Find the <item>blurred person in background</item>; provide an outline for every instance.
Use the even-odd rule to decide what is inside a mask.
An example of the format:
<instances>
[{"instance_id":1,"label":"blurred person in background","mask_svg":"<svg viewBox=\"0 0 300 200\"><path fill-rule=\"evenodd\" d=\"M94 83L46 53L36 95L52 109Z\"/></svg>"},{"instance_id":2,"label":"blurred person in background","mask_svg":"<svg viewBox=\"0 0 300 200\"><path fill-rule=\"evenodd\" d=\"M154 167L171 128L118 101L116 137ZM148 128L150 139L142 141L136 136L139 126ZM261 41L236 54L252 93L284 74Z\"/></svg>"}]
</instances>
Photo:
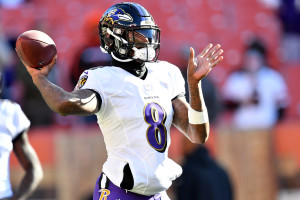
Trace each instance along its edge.
<instances>
[{"instance_id":1,"label":"blurred person in background","mask_svg":"<svg viewBox=\"0 0 300 200\"><path fill-rule=\"evenodd\" d=\"M224 85L223 92L226 107L231 114L230 123L227 123L218 134L219 147L219 157L231 175L234 185L235 197L239 200L275 199L278 187L276 179L276 174L273 144L273 129L277 122L284 117L284 112L288 104L288 93L286 84L281 74L268 66L266 62L267 51L262 41L255 39L249 43L245 50L241 69L236 71L229 75Z\"/></svg>"},{"instance_id":2,"label":"blurred person in background","mask_svg":"<svg viewBox=\"0 0 300 200\"><path fill-rule=\"evenodd\" d=\"M32 0L0 0L0 7L2 7L6 9L16 9L23 5L25 3L30 1Z\"/></svg>"},{"instance_id":3,"label":"blurred person in background","mask_svg":"<svg viewBox=\"0 0 300 200\"><path fill-rule=\"evenodd\" d=\"M212 157L210 152L206 145L200 145L194 144L185 139L183 141L183 152L185 157L183 163L183 174L176 182L175 186L178 200L233 200L233 190L230 178L225 169L219 165L217 161ZM216 88L213 82L206 76L202 81L203 94L208 111L210 124L212 127L216 122L219 115L222 110L221 102Z\"/></svg>"},{"instance_id":4,"label":"blurred person in background","mask_svg":"<svg viewBox=\"0 0 300 200\"><path fill-rule=\"evenodd\" d=\"M139 4L133 3L120 3L109 8L103 15L99 24L99 31L102 51L111 54L113 66L99 67L84 71L73 92L68 92L50 82L47 77L55 63L56 58L48 65L39 70L31 68L24 63L33 81L52 110L63 115L97 115L99 125L103 134L108 153L108 157L103 167L103 172L96 182L93 199L98 200L133 199L146 200L153 199L168 200L167 190L175 179L182 174L182 168L168 157L168 150L170 143L170 127L173 123L193 143L204 143L208 139L209 127L209 122L201 87L201 81L211 70L215 66L223 60L221 46L208 44L200 54L195 57L195 51L191 47L188 65L188 80L190 96L190 104L186 102L185 95L184 80L178 67L164 61L157 61L160 44L160 30L147 10Z\"/></svg>"},{"instance_id":5,"label":"blurred person in background","mask_svg":"<svg viewBox=\"0 0 300 200\"><path fill-rule=\"evenodd\" d=\"M43 171L40 162L36 153L29 141L27 133L30 125L30 122L21 109L21 107L16 103L6 99L0 99L0 199L11 199L16 200L27 199L35 190L42 179L43 175ZM15 192L13 193L11 186L9 168L10 154L12 150L13 150L20 164L25 171L25 174ZM0 71L0 95L2 89L3 81L2 76Z\"/></svg>"},{"instance_id":6,"label":"blurred person in background","mask_svg":"<svg viewBox=\"0 0 300 200\"><path fill-rule=\"evenodd\" d=\"M266 57L267 53L264 45L259 39L255 39L246 49L244 56L243 65L241 69L229 75L224 85L223 92L225 101L225 105L233 111L233 128L240 130L266 129L270 129L275 125L277 121L283 118L285 110L288 104L288 93L286 84L281 74L268 66L266 62Z\"/></svg>"},{"instance_id":7,"label":"blurred person in background","mask_svg":"<svg viewBox=\"0 0 300 200\"><path fill-rule=\"evenodd\" d=\"M191 143L185 139L183 141L184 148L185 158L183 166L183 173L176 183L177 199L180 200L233 200L233 189L230 178L225 169L219 165L211 155L209 151L206 147L202 145L198 145Z\"/></svg>"},{"instance_id":8,"label":"blurred person in background","mask_svg":"<svg viewBox=\"0 0 300 200\"><path fill-rule=\"evenodd\" d=\"M86 70L94 67L101 66L106 66L111 64L111 59L110 55L101 53L99 50L100 41L99 38L99 32L97 31L100 15L101 11L100 13L98 9L97 12L92 12L88 14L85 18L84 29L83 27L84 33L84 41L78 49L75 56L72 64L71 75L71 81L74 86L77 82L81 74Z\"/></svg>"},{"instance_id":9,"label":"blurred person in background","mask_svg":"<svg viewBox=\"0 0 300 200\"><path fill-rule=\"evenodd\" d=\"M53 114L46 104L43 100L39 92L33 83L32 84L31 78L22 64L14 50L15 49L16 37L3 34L2 30L1 20L0 22L0 69L2 73L2 78L5 80L2 95L3 98L9 99L17 103L22 107L24 112L29 119L31 123L31 127L53 124L53 118ZM48 77L54 82L55 80L54 71ZM39 27L37 22L35 25Z\"/></svg>"},{"instance_id":10,"label":"blurred person in background","mask_svg":"<svg viewBox=\"0 0 300 200\"><path fill-rule=\"evenodd\" d=\"M2 24L0 20L0 70L2 74L2 80L5 76L8 83L9 81L9 87L12 79L12 74L13 74L11 69L10 64L12 60L13 56L12 49L9 44L9 42L4 34L3 35L2 28ZM3 87L2 90L1 95L5 97L10 97L10 92L6 91L3 91ZM9 88L4 88L7 89Z\"/></svg>"},{"instance_id":11,"label":"blurred person in background","mask_svg":"<svg viewBox=\"0 0 300 200\"><path fill-rule=\"evenodd\" d=\"M299 62L300 60L300 22L300 1L298 0L281 0L281 4L278 11L278 17L282 24L282 42L283 52L282 50L284 61L288 63L291 62Z\"/></svg>"}]
</instances>

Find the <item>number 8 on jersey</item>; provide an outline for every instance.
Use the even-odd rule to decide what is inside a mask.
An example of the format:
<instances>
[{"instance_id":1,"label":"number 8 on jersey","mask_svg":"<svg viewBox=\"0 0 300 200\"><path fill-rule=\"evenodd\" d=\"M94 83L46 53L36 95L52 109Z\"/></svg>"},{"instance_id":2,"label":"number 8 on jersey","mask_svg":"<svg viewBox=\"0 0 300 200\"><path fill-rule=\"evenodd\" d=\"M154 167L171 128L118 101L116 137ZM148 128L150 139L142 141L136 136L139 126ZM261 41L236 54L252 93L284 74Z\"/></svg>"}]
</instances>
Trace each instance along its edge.
<instances>
[{"instance_id":1,"label":"number 8 on jersey","mask_svg":"<svg viewBox=\"0 0 300 200\"><path fill-rule=\"evenodd\" d=\"M167 132L166 128L164 124L167 116L165 110L158 104L154 102L151 102L144 107L144 117L145 121L149 126L146 132L146 135L149 145L157 151L163 153L165 150L167 146Z\"/></svg>"}]
</instances>

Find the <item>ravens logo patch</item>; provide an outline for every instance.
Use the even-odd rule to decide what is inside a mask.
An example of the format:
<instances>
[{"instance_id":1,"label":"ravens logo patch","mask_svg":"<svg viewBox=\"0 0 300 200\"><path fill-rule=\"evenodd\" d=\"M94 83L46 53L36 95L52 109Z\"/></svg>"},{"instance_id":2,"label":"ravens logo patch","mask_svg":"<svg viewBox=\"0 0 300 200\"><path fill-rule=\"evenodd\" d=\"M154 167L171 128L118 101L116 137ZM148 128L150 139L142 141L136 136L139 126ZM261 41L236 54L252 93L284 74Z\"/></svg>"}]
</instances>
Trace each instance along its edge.
<instances>
[{"instance_id":1,"label":"ravens logo patch","mask_svg":"<svg viewBox=\"0 0 300 200\"><path fill-rule=\"evenodd\" d=\"M81 89L84 85L86 82L88 78L88 77L89 76L85 75L81 77L78 82L76 86L76 89Z\"/></svg>"}]
</instances>

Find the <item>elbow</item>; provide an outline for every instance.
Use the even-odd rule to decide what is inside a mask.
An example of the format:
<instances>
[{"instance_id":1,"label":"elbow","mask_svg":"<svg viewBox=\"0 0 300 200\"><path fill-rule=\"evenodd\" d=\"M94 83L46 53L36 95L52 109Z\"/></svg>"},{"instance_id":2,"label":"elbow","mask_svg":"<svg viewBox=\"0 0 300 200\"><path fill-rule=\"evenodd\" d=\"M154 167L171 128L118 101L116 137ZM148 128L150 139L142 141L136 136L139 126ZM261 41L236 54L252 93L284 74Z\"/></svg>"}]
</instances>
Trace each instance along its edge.
<instances>
[{"instance_id":1,"label":"elbow","mask_svg":"<svg viewBox=\"0 0 300 200\"><path fill-rule=\"evenodd\" d=\"M208 140L209 136L209 127L207 127L199 131L193 132L190 137L191 138L189 138L192 143L201 144L207 143L205 142Z\"/></svg>"},{"instance_id":2,"label":"elbow","mask_svg":"<svg viewBox=\"0 0 300 200\"><path fill-rule=\"evenodd\" d=\"M34 178L36 183L40 183L44 177L44 173L42 169L42 168L35 170L34 174Z\"/></svg>"},{"instance_id":3,"label":"elbow","mask_svg":"<svg viewBox=\"0 0 300 200\"><path fill-rule=\"evenodd\" d=\"M34 182L38 183L37 184L41 182L41 181L44 177L44 173L41 165L36 164L32 171L33 171L33 176Z\"/></svg>"},{"instance_id":4,"label":"elbow","mask_svg":"<svg viewBox=\"0 0 300 200\"><path fill-rule=\"evenodd\" d=\"M207 139L208 141L208 135L204 135L206 136L197 136L190 138L190 141L193 143L199 144L203 144L206 143Z\"/></svg>"},{"instance_id":5,"label":"elbow","mask_svg":"<svg viewBox=\"0 0 300 200\"><path fill-rule=\"evenodd\" d=\"M63 101L58 103L57 103L56 107L53 110L62 116L66 116L68 115L68 111L67 110L69 102L65 101Z\"/></svg>"},{"instance_id":6,"label":"elbow","mask_svg":"<svg viewBox=\"0 0 300 200\"><path fill-rule=\"evenodd\" d=\"M27 180L31 180L32 184L37 186L42 180L44 176L44 173L42 168L40 164L36 164L36 165L31 167L26 170L26 177L30 178Z\"/></svg>"}]
</instances>

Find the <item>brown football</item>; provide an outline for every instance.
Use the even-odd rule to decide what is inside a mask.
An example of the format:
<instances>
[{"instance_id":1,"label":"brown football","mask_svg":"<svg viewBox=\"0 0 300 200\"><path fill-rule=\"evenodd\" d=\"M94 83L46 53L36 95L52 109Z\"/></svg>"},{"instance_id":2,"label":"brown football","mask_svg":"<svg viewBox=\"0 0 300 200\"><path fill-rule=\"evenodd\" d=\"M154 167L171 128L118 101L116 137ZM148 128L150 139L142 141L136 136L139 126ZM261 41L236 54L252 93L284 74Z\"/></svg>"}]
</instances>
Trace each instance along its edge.
<instances>
[{"instance_id":1,"label":"brown football","mask_svg":"<svg viewBox=\"0 0 300 200\"><path fill-rule=\"evenodd\" d=\"M41 68L51 62L53 58L57 53L56 45L55 44L51 37L49 36L45 33L41 31L35 30L30 30L23 33L17 38L16 45L16 49L17 53L21 60L30 66L34 68Z\"/></svg>"}]
</instances>

